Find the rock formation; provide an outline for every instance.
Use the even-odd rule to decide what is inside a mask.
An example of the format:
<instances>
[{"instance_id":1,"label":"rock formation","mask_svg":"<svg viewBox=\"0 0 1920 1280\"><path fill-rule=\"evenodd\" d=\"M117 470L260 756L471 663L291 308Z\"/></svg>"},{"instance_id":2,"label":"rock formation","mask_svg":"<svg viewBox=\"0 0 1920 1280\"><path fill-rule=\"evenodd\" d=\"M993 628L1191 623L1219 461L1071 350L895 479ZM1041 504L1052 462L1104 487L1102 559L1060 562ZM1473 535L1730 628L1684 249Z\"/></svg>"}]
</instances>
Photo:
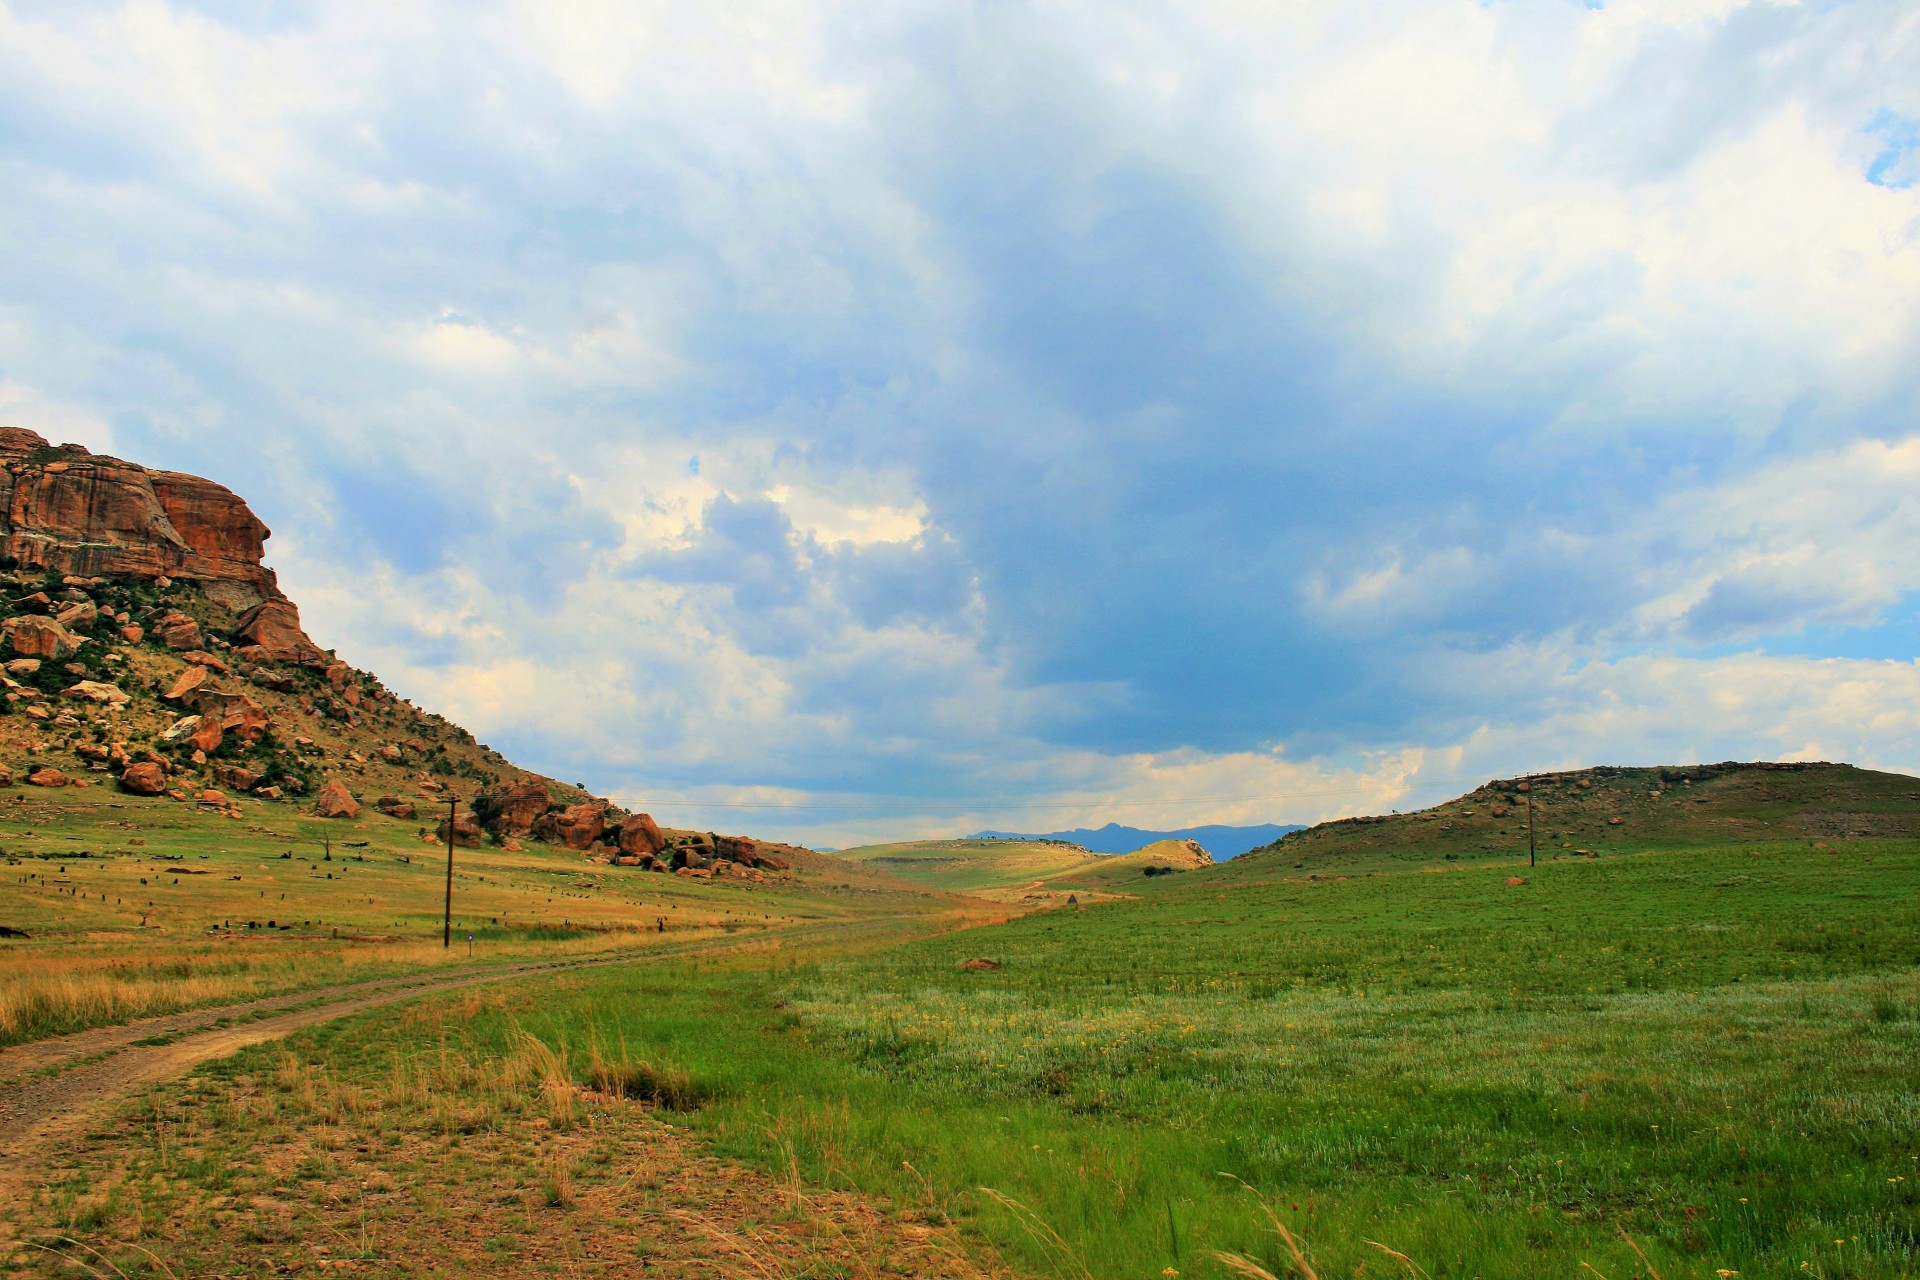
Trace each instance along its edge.
<instances>
[{"instance_id":1,"label":"rock formation","mask_svg":"<svg viewBox=\"0 0 1920 1280\"><path fill-rule=\"evenodd\" d=\"M210 599L242 615L243 642L261 649L270 660L313 661L323 656L299 627L297 611L279 590L274 574L261 563L269 531L238 496L215 482L184 474L150 469L68 445L55 448L34 431L0 427L0 557L29 570L81 576L128 576L189 581Z\"/></svg>"}]
</instances>

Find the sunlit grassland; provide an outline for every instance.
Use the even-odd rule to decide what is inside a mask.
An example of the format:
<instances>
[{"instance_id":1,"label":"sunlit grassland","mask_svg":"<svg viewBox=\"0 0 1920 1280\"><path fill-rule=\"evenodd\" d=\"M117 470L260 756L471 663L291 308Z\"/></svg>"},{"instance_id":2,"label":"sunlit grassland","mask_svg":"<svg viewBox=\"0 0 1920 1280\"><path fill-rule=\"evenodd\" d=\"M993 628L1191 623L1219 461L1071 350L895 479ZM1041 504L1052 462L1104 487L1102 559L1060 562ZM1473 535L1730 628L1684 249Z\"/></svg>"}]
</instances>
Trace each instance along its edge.
<instances>
[{"instance_id":1,"label":"sunlit grassland","mask_svg":"<svg viewBox=\"0 0 1920 1280\"><path fill-rule=\"evenodd\" d=\"M740 966L711 959L528 982L472 1017L446 1002L315 1033L335 1074L384 1080L410 1055L447 1052L481 1065L519 1052L532 1034L586 1083L593 1057L682 1074L707 1104L685 1117L724 1151L830 1185L882 1192L922 1213L956 1215L1040 1275L1059 1264L1012 1212L978 1188L1005 1193L1049 1225L1094 1276L1223 1275L1214 1250L1253 1255L1286 1274L1270 1227L1242 1178L1304 1239L1319 1275L1392 1274L1397 1264L1365 1242L1388 1243L1439 1278L1645 1275L1624 1230L1668 1280L1725 1275L1910 1276L1920 1269L1920 852L1911 844L1864 842L1825 852L1781 845L1542 865L1524 885L1505 885L1509 867L1218 888L1208 872L1170 878L1142 899L843 956ZM961 972L957 963L977 955L1002 962L996 972Z\"/></svg>"},{"instance_id":2,"label":"sunlit grassland","mask_svg":"<svg viewBox=\"0 0 1920 1280\"><path fill-rule=\"evenodd\" d=\"M543 995L441 1032L476 1060L509 1053L525 1031L585 1062L594 1044L684 1073L715 1100L690 1118L727 1151L968 1219L1033 1268L1045 1269L1044 1250L981 1187L1014 1196L1058 1232L1096 1276L1223 1275L1211 1251L1250 1253L1283 1271L1259 1205L1223 1173L1246 1179L1304 1237L1322 1276L1393 1267L1367 1239L1401 1248L1434 1276L1498 1278L1639 1272L1625 1229L1666 1276L1908 1276L1920 1268L1920 1074L1920 858L1910 844L1859 844L1828 853L1780 845L1541 866L1526 885L1504 885L1510 867L1239 887L1221 897L1200 874L1145 899L770 971L628 971L543 986ZM333 1046L388 1072L386 1037L349 1030ZM957 971L973 955L1001 961L995 974Z\"/></svg>"},{"instance_id":3,"label":"sunlit grassland","mask_svg":"<svg viewBox=\"0 0 1920 1280\"><path fill-rule=\"evenodd\" d=\"M489 846L455 853L453 949L441 948L446 876L444 847L421 841L422 825L371 813L358 822L322 821L290 805L245 800L243 822L167 800L120 796L90 787L81 791L14 792L0 811L0 922L32 936L0 940L0 1045L158 1014L452 964L584 955L645 946L697 932L754 930L850 919L875 912L929 910L927 903L817 883L709 884L592 864L576 852L531 845L520 853Z\"/></svg>"}]
</instances>

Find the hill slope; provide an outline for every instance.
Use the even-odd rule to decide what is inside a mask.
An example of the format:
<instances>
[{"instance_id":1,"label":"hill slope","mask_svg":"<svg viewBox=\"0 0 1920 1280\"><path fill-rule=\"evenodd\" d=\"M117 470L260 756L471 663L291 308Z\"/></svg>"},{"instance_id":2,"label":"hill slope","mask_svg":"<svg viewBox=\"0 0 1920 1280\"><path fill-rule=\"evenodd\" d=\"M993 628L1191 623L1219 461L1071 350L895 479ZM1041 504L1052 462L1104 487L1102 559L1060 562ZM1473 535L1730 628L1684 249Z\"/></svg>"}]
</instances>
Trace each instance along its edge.
<instances>
[{"instance_id":1,"label":"hill slope","mask_svg":"<svg viewBox=\"0 0 1920 1280\"><path fill-rule=\"evenodd\" d=\"M1417 813L1346 818L1301 830L1234 860L1242 871L1387 869L1396 866L1528 857L1528 800L1540 859L1764 841L1816 841L1920 835L1920 778L1827 763L1728 763L1636 768L1606 766L1491 781L1463 796Z\"/></svg>"},{"instance_id":2,"label":"hill slope","mask_svg":"<svg viewBox=\"0 0 1920 1280\"><path fill-rule=\"evenodd\" d=\"M1041 904L1073 896L1089 900L1132 887L1147 879L1147 870L1189 870L1214 864L1208 852L1192 841L1164 840L1125 855L1098 854L1064 841L986 839L920 841L858 847L834 855L859 865L879 869L913 884L1000 901Z\"/></svg>"}]
</instances>

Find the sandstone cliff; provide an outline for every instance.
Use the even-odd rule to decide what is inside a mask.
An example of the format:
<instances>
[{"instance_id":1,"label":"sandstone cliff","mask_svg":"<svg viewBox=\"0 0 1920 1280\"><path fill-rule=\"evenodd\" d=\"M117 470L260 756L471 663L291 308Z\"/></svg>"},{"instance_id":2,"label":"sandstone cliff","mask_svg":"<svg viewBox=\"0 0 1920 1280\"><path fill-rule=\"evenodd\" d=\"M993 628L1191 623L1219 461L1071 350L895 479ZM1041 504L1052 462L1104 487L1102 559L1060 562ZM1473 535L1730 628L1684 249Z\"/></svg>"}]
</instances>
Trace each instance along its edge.
<instances>
[{"instance_id":1,"label":"sandstone cliff","mask_svg":"<svg viewBox=\"0 0 1920 1280\"><path fill-rule=\"evenodd\" d=\"M268 529L236 494L212 481L95 455L78 445L52 446L34 431L0 427L0 560L9 568L85 577L126 577L187 582L238 617L238 642L258 648L262 660L324 662L327 658L300 628L296 607L280 591L273 572L262 564Z\"/></svg>"}]
</instances>

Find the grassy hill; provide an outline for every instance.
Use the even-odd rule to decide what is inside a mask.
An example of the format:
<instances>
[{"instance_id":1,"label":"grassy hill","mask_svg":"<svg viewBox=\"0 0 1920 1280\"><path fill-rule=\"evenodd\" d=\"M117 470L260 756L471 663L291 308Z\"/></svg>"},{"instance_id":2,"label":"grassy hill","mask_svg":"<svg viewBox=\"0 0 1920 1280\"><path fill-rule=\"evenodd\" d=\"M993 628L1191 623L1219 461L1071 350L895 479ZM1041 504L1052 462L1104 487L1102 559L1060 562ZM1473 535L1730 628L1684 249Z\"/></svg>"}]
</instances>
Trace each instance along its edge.
<instances>
[{"instance_id":1,"label":"grassy hill","mask_svg":"<svg viewBox=\"0 0 1920 1280\"><path fill-rule=\"evenodd\" d=\"M1075 896L1087 901L1131 888L1148 879L1147 868L1190 869L1210 864L1210 858L1190 841L1166 840L1125 855L1095 854L1078 845L1058 840L969 839L922 841L866 846L840 851L838 857L924 887L1004 901L1045 904Z\"/></svg>"},{"instance_id":2,"label":"grassy hill","mask_svg":"<svg viewBox=\"0 0 1920 1280\"><path fill-rule=\"evenodd\" d=\"M1639 768L1605 766L1491 781L1459 798L1413 813L1345 818L1295 832L1236 859L1218 874L1238 878L1294 873L1351 872L1528 858L1528 800L1538 854L1541 861L1761 841L1814 843L1852 839L1920 836L1920 778L1829 763L1730 763Z\"/></svg>"}]
</instances>

